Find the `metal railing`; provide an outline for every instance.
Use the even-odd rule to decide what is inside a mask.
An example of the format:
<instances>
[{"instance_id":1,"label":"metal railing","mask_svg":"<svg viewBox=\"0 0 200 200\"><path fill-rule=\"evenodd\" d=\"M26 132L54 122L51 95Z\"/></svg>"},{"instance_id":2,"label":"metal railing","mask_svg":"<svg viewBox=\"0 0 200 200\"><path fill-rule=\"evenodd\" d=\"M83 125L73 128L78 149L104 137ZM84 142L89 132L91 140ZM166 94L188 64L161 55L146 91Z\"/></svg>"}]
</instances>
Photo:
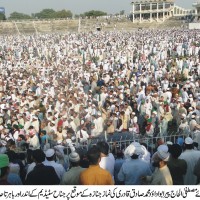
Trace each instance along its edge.
<instances>
[{"instance_id":1,"label":"metal railing","mask_svg":"<svg viewBox=\"0 0 200 200\"><path fill-rule=\"evenodd\" d=\"M114 149L112 148L117 148L121 150L125 149L127 147L133 142L145 143L147 146L151 154L155 151L155 149L157 146L157 142L160 138L165 144L168 140L169 141L173 143L177 143L177 139L179 138L183 138L183 140L188 136L184 135L172 134L171 135L160 137L161 136L153 137L144 136L137 134L139 135L133 135L129 133L121 133L116 135L115 137L115 133L112 137L109 138L108 136L107 140L104 136L94 139L90 139L82 144L80 143L72 143L75 149L83 150L87 151L91 146L95 145L99 142L101 141L105 141L109 144L110 150L111 151ZM70 146L66 145L65 147L67 150L67 152L70 152Z\"/></svg>"}]
</instances>

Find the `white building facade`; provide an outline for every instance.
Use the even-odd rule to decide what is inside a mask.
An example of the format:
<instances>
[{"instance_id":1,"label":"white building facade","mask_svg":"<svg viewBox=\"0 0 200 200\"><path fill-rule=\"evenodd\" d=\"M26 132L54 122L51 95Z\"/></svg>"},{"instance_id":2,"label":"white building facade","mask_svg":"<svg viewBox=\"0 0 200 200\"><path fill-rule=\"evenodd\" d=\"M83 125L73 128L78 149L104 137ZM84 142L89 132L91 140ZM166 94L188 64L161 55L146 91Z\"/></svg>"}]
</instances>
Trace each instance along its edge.
<instances>
[{"instance_id":1,"label":"white building facade","mask_svg":"<svg viewBox=\"0 0 200 200\"><path fill-rule=\"evenodd\" d=\"M200 1L195 1L197 2L193 3L193 6L195 10L195 17L198 17L199 19L200 15Z\"/></svg>"},{"instance_id":2,"label":"white building facade","mask_svg":"<svg viewBox=\"0 0 200 200\"><path fill-rule=\"evenodd\" d=\"M141 22L145 20L149 20L151 23L153 20L158 22L159 20L164 21L170 17L172 16L172 12L174 5L174 0L137 0L133 2L132 1L133 9L133 22Z\"/></svg>"},{"instance_id":3,"label":"white building facade","mask_svg":"<svg viewBox=\"0 0 200 200\"><path fill-rule=\"evenodd\" d=\"M190 15L192 14L193 15L195 11L193 10L195 9L185 9L175 5L175 0L134 0L132 3L133 8L132 11L133 19L133 23L140 22L140 23L145 21L148 22L154 22L152 21L159 22L163 22L173 16L178 17ZM199 10L200 8L200 1L199 3Z\"/></svg>"}]
</instances>

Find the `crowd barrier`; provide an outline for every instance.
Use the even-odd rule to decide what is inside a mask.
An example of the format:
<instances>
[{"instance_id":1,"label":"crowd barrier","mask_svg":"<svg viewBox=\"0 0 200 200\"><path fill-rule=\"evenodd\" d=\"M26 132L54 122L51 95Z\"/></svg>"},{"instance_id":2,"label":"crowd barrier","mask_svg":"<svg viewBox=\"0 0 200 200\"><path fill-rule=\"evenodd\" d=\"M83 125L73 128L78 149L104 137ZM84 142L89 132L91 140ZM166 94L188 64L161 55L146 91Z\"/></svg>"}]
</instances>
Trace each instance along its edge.
<instances>
[{"instance_id":1,"label":"crowd barrier","mask_svg":"<svg viewBox=\"0 0 200 200\"><path fill-rule=\"evenodd\" d=\"M162 139L164 143L167 143L169 141L173 143L176 143L178 138L183 138L183 140L185 139L186 135L174 134L176 133L166 136L159 137L161 136L152 137L144 136L139 134L135 135L129 132L125 132L127 133L115 133L114 135L106 136L106 137L102 135L101 137L93 139L90 139L82 144L77 142L72 144L74 147L82 152L86 152L91 146L95 145L100 141L105 141L109 144L110 150L111 151L115 148L122 150L129 146L132 142L134 142L145 143L147 146L150 153L153 153L154 152L156 147L157 147L157 141L160 139ZM65 148L66 148L68 153L67 154L70 152L70 146L66 145Z\"/></svg>"}]
</instances>

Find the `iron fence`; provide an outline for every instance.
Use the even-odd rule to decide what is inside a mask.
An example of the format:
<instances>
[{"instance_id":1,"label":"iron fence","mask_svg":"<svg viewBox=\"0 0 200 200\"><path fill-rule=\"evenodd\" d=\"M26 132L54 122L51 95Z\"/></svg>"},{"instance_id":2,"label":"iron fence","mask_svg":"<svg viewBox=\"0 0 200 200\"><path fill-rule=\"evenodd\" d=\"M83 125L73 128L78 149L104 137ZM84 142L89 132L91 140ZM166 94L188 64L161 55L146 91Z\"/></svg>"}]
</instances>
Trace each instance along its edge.
<instances>
[{"instance_id":1,"label":"iron fence","mask_svg":"<svg viewBox=\"0 0 200 200\"><path fill-rule=\"evenodd\" d=\"M132 142L134 142L145 143L148 148L149 151L152 155L155 150L156 149L158 140L161 139L165 144L168 140L169 141L173 143L177 143L177 139L180 138L185 139L186 135L174 134L176 133L173 134L161 137L159 136L153 137L149 137L141 135L134 135L128 132L126 133L118 133L111 136L107 136L107 137L102 136L98 138L94 139L90 139L83 143L82 144L80 143L75 142L71 144L71 147L73 146L76 149L82 152L86 152L91 146L95 145L99 142L102 141L106 141L109 145L110 151L111 151L115 148L122 150L129 146ZM70 146L68 145L64 146L67 150L67 155L70 151Z\"/></svg>"}]
</instances>

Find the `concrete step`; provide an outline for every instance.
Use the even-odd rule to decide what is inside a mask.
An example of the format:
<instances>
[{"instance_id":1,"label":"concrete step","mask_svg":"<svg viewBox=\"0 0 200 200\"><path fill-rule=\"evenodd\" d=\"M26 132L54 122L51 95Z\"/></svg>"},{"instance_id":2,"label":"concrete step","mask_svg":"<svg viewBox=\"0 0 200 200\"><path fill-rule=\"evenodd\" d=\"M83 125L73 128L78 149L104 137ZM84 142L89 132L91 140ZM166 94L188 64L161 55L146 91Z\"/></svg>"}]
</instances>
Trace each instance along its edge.
<instances>
[{"instance_id":1,"label":"concrete step","mask_svg":"<svg viewBox=\"0 0 200 200\"><path fill-rule=\"evenodd\" d=\"M170 18L172 19L166 19L165 22L161 21L157 22L155 20L150 23L147 22L143 23L132 23L132 21L125 19L121 20L113 19L105 20L107 19L98 19L100 20L94 19L82 19L81 22L81 31L92 31L96 30L97 25L98 26L102 27L102 30L108 31L119 30L131 30L139 28L161 28L176 27L180 27L184 24L182 22L174 18ZM34 24L38 33L63 32L69 31L73 32L77 32L79 24L79 20L77 19L75 20L62 20L40 21L35 21L33 25L33 21L30 21L16 22L19 31L24 34L25 33L35 33L35 31ZM17 28L15 26L14 22L1 22L0 25L0 34L18 34Z\"/></svg>"},{"instance_id":2,"label":"concrete step","mask_svg":"<svg viewBox=\"0 0 200 200\"><path fill-rule=\"evenodd\" d=\"M16 23L17 26L20 33L34 33L35 31L33 23Z\"/></svg>"}]
</instances>

